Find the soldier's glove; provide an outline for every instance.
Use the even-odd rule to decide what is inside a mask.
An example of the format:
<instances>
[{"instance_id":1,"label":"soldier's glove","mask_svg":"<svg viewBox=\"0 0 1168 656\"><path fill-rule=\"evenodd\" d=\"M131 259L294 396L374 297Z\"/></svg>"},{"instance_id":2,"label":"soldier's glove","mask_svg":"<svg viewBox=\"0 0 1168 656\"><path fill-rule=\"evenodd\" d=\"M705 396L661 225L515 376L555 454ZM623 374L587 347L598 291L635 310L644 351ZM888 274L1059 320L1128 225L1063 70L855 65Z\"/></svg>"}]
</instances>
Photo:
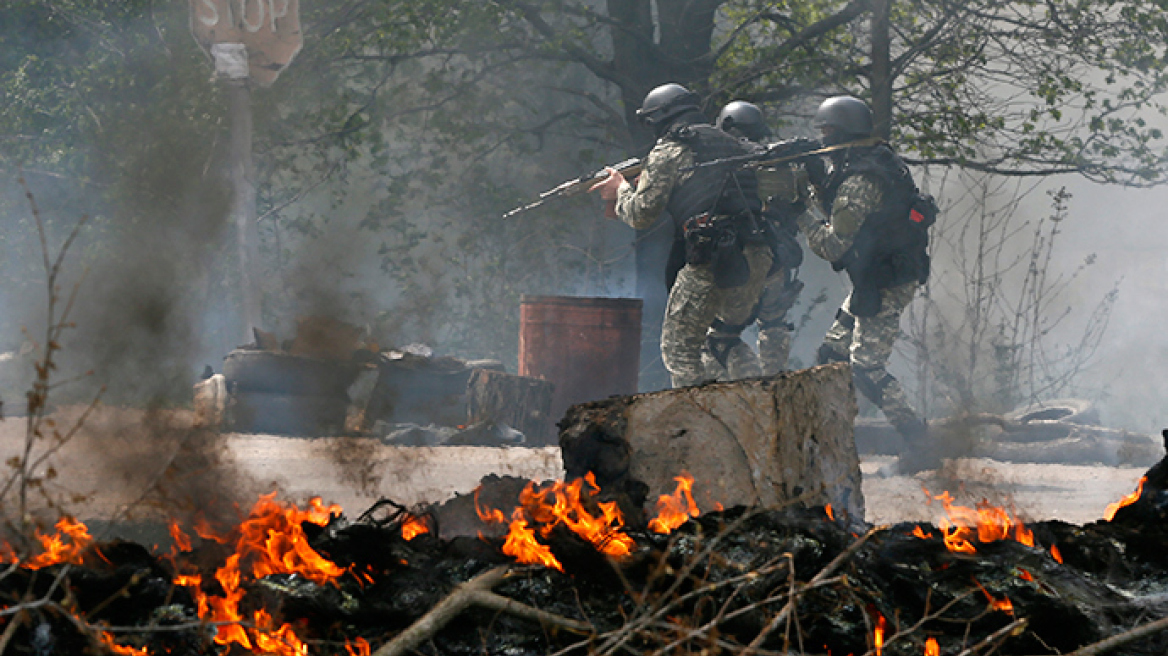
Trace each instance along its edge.
<instances>
[{"instance_id":1,"label":"soldier's glove","mask_svg":"<svg viewBox=\"0 0 1168 656\"><path fill-rule=\"evenodd\" d=\"M825 185L828 176L825 163L822 156L816 155L809 155L800 160L812 185L821 188Z\"/></svg>"}]
</instances>

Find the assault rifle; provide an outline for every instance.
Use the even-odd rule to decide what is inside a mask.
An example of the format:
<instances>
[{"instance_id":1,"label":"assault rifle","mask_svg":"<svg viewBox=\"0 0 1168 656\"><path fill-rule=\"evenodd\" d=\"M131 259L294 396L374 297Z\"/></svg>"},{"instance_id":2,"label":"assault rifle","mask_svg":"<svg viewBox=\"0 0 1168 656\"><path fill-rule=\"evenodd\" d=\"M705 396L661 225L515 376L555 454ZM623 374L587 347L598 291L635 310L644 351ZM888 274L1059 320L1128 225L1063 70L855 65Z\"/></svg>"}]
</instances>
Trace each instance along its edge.
<instances>
[{"instance_id":1,"label":"assault rifle","mask_svg":"<svg viewBox=\"0 0 1168 656\"><path fill-rule=\"evenodd\" d=\"M514 215L536 208L553 199L571 197L587 192L591 186L608 178L607 168L615 169L627 178L633 178L641 173L643 166L642 160L638 158L630 158L594 173L564 182L557 186L540 194L536 201L513 209L505 213L502 218L508 218Z\"/></svg>"},{"instance_id":2,"label":"assault rifle","mask_svg":"<svg viewBox=\"0 0 1168 656\"><path fill-rule=\"evenodd\" d=\"M753 153L716 159L691 165L681 170L686 171L708 167L725 166L732 168L744 166L761 167L793 162L809 157L817 156L854 146L874 146L882 141L877 138L869 138L825 147L817 140L802 137L777 142L766 146Z\"/></svg>"}]
</instances>

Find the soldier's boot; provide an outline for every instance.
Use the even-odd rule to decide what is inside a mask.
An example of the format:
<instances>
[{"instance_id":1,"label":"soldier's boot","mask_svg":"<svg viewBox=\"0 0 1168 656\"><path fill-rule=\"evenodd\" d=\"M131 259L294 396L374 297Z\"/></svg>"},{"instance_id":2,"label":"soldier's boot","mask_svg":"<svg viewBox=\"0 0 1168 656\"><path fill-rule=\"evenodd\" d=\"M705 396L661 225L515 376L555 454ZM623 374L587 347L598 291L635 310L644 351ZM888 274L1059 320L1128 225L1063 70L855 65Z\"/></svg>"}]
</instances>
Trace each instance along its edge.
<instances>
[{"instance_id":1,"label":"soldier's boot","mask_svg":"<svg viewBox=\"0 0 1168 656\"><path fill-rule=\"evenodd\" d=\"M897 459L896 464L897 474L910 476L922 471L938 469L942 463L936 440L930 437L927 425L918 418L914 417L909 421L898 421L893 425L903 438L905 446Z\"/></svg>"},{"instance_id":2,"label":"soldier's boot","mask_svg":"<svg viewBox=\"0 0 1168 656\"><path fill-rule=\"evenodd\" d=\"M903 439L904 446L897 460L897 474L911 475L921 471L937 469L941 466L940 451L936 442L930 435L926 424L913 411L899 382L882 368L869 369L853 367L855 385L864 395L879 407Z\"/></svg>"}]
</instances>

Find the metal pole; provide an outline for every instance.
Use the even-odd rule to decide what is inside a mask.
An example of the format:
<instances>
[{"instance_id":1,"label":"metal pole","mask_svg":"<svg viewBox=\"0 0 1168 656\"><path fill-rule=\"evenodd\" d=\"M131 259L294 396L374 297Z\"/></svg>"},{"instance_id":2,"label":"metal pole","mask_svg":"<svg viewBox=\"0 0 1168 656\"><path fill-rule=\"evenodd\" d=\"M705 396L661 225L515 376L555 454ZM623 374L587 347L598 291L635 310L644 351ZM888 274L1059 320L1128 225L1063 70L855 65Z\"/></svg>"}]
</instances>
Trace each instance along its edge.
<instances>
[{"instance_id":1,"label":"metal pole","mask_svg":"<svg viewBox=\"0 0 1168 656\"><path fill-rule=\"evenodd\" d=\"M254 338L253 328L260 328L262 319L256 269L258 245L256 198L252 157L252 134L253 123L250 82L246 66L246 51L241 44L218 44L211 49L216 58L217 67L228 97L229 111L229 150L228 177L232 187L230 215L236 227L243 339L246 344Z\"/></svg>"}]
</instances>

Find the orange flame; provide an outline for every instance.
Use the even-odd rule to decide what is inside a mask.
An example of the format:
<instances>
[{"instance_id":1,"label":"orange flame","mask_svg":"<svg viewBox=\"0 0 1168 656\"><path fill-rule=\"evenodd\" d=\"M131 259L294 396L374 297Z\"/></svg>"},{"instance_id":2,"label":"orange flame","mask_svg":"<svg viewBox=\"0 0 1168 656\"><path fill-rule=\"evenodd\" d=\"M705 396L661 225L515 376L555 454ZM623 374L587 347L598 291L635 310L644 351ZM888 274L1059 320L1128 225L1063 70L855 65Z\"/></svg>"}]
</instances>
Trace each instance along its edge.
<instances>
[{"instance_id":1,"label":"orange flame","mask_svg":"<svg viewBox=\"0 0 1168 656\"><path fill-rule=\"evenodd\" d=\"M929 637L926 641L924 649L924 656L940 656L940 652L939 645L935 638Z\"/></svg>"},{"instance_id":2,"label":"orange flame","mask_svg":"<svg viewBox=\"0 0 1168 656\"><path fill-rule=\"evenodd\" d=\"M1023 568L1018 568L1019 572L1019 575L1022 580L1029 581L1033 581L1034 579L1033 575L1027 570Z\"/></svg>"},{"instance_id":3,"label":"orange flame","mask_svg":"<svg viewBox=\"0 0 1168 656\"><path fill-rule=\"evenodd\" d=\"M886 618L882 615L879 614L876 627L874 628L873 639L876 655L881 656L884 642L884 638L886 627Z\"/></svg>"},{"instance_id":4,"label":"orange flame","mask_svg":"<svg viewBox=\"0 0 1168 656\"><path fill-rule=\"evenodd\" d=\"M173 541L175 552L187 552L191 550L192 546L190 538L182 530L176 522L172 521L168 527L168 531Z\"/></svg>"},{"instance_id":5,"label":"orange flame","mask_svg":"<svg viewBox=\"0 0 1168 656\"><path fill-rule=\"evenodd\" d=\"M829 503L825 505L825 511L827 515L830 520L834 521L834 516L832 507L833 506Z\"/></svg>"},{"instance_id":6,"label":"orange flame","mask_svg":"<svg viewBox=\"0 0 1168 656\"><path fill-rule=\"evenodd\" d=\"M911 533L912 536L922 539L927 539L931 538L933 534L930 532L926 533L919 525L916 525Z\"/></svg>"},{"instance_id":7,"label":"orange flame","mask_svg":"<svg viewBox=\"0 0 1168 656\"><path fill-rule=\"evenodd\" d=\"M121 645L116 642L111 634L103 631L98 634L101 644L107 648L112 654L116 654L122 656L151 656L147 650Z\"/></svg>"},{"instance_id":8,"label":"orange flame","mask_svg":"<svg viewBox=\"0 0 1168 656\"><path fill-rule=\"evenodd\" d=\"M371 656L371 646L364 638L358 637L352 641L345 644L346 653L350 656Z\"/></svg>"},{"instance_id":9,"label":"orange flame","mask_svg":"<svg viewBox=\"0 0 1168 656\"><path fill-rule=\"evenodd\" d=\"M401 530L403 539L410 541L419 535L427 533L431 530L423 518L409 515L406 520L402 525Z\"/></svg>"},{"instance_id":10,"label":"orange flame","mask_svg":"<svg viewBox=\"0 0 1168 656\"><path fill-rule=\"evenodd\" d=\"M1062 564L1064 562L1060 551L1056 545L1051 545L1050 552L1052 556L1058 563Z\"/></svg>"},{"instance_id":11,"label":"orange flame","mask_svg":"<svg viewBox=\"0 0 1168 656\"><path fill-rule=\"evenodd\" d=\"M941 520L938 527L942 532L944 543L949 551L961 553L976 553L974 542L984 543L1007 539L1012 539L1029 546L1034 546L1034 534L1015 516L1004 508L990 505L988 501L984 499L976 505L976 509L954 504L952 495L946 491L938 495L931 495L926 488L930 504L933 499L941 501L948 517Z\"/></svg>"},{"instance_id":12,"label":"orange flame","mask_svg":"<svg viewBox=\"0 0 1168 656\"><path fill-rule=\"evenodd\" d=\"M499 510L483 508L478 502L478 489L475 494L475 507L479 517L485 522L508 524L509 529L502 550L524 564L538 564L563 571L562 566L547 546L536 540L536 532L547 538L556 527L561 524L605 554L617 558L631 554L636 542L621 530L624 523L623 516L616 502L600 502L595 504L600 514L596 515L589 511L584 501L600 490L590 472L585 477L566 484L557 480L544 489L537 490L534 482L529 482L519 495L520 506L513 510L510 520ZM584 494L584 484L589 486L590 493Z\"/></svg>"},{"instance_id":13,"label":"orange flame","mask_svg":"<svg viewBox=\"0 0 1168 656\"><path fill-rule=\"evenodd\" d=\"M1143 487L1148 477L1145 476L1140 479L1136 490L1120 499L1120 501L1110 504L1106 508L1104 514L1104 519L1111 522L1119 509L1132 504L1141 496Z\"/></svg>"},{"instance_id":14,"label":"orange flame","mask_svg":"<svg viewBox=\"0 0 1168 656\"><path fill-rule=\"evenodd\" d=\"M305 522L323 526L327 524L332 514L341 512L339 505L324 506L319 498L310 499L308 510L301 510L294 505L287 507L275 501L275 492L260 498L232 536L216 536L205 524L197 525L196 530L202 537L226 544L234 539L235 551L214 574L223 591L223 596L208 596L199 588L203 577L196 575L179 575L174 583L189 587L197 603L200 618L220 624L214 641L221 645L238 644L245 649L280 656L300 656L308 654L307 647L286 623L276 628L272 617L261 609L253 614L249 621L255 628L249 631L240 624L245 619L238 606L245 593L244 582L275 574L296 574L319 584L332 583L346 571L321 556L310 547L302 526Z\"/></svg>"},{"instance_id":15,"label":"orange flame","mask_svg":"<svg viewBox=\"0 0 1168 656\"><path fill-rule=\"evenodd\" d=\"M49 566L63 563L80 564L83 551L94 542L85 525L67 516L62 516L55 524L56 533L52 535L42 534L39 529L35 532L35 538L41 545L42 553L25 561L22 566L28 569L39 569ZM11 552L11 548L7 547L3 559L8 561L15 560L16 556Z\"/></svg>"},{"instance_id":16,"label":"orange flame","mask_svg":"<svg viewBox=\"0 0 1168 656\"><path fill-rule=\"evenodd\" d=\"M1013 608L1012 603L1006 596L999 600L995 597L979 582L975 579L973 581L987 598L992 609L1004 612L1009 614L1013 614Z\"/></svg>"},{"instance_id":17,"label":"orange flame","mask_svg":"<svg viewBox=\"0 0 1168 656\"><path fill-rule=\"evenodd\" d=\"M658 533L667 534L683 524L691 517L697 517L701 513L692 495L692 487L695 479L687 472L683 472L673 479L679 484L672 495L661 495L656 503L657 517L651 520L648 525L649 529Z\"/></svg>"}]
</instances>

